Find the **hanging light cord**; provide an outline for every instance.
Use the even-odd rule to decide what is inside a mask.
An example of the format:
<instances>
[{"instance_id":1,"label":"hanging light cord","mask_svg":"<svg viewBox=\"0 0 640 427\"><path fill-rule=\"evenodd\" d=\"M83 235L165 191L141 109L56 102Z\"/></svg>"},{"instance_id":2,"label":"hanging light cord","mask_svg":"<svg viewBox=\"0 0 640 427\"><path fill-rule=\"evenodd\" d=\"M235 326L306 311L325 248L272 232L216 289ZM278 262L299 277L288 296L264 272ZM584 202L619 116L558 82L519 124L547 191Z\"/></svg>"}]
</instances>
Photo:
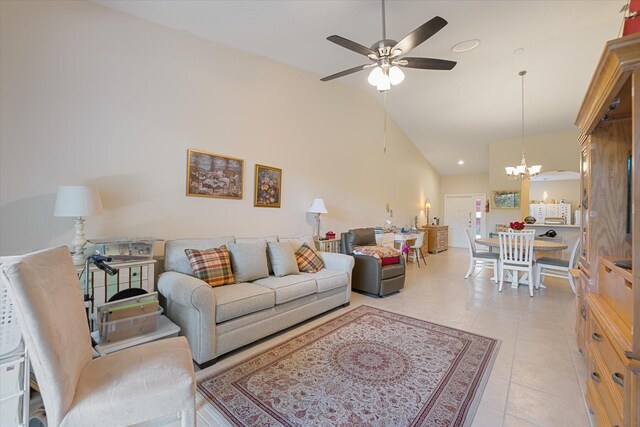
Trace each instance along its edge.
<instances>
[{"instance_id":1,"label":"hanging light cord","mask_svg":"<svg viewBox=\"0 0 640 427\"><path fill-rule=\"evenodd\" d=\"M520 71L521 81L521 99L522 103L521 120L521 128L522 156L524 156L525 131L525 113L524 90L524 76L526 75L526 71Z\"/></svg>"},{"instance_id":2,"label":"hanging light cord","mask_svg":"<svg viewBox=\"0 0 640 427\"><path fill-rule=\"evenodd\" d=\"M383 98L384 120L383 141L383 153L384 155L387 151L387 145L386 141L387 131L387 91L383 92Z\"/></svg>"}]
</instances>

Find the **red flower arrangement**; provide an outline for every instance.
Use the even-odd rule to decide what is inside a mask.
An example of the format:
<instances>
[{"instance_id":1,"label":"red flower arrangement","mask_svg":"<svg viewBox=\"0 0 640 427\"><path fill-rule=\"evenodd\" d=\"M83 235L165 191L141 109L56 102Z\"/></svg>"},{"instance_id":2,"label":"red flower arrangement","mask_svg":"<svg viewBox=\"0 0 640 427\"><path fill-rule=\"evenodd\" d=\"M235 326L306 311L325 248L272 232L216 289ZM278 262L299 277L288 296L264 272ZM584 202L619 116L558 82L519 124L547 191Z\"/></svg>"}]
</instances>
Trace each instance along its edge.
<instances>
[{"instance_id":1,"label":"red flower arrangement","mask_svg":"<svg viewBox=\"0 0 640 427\"><path fill-rule=\"evenodd\" d=\"M510 228L514 230L523 230L525 227L525 223L516 221L517 222L510 222Z\"/></svg>"}]
</instances>

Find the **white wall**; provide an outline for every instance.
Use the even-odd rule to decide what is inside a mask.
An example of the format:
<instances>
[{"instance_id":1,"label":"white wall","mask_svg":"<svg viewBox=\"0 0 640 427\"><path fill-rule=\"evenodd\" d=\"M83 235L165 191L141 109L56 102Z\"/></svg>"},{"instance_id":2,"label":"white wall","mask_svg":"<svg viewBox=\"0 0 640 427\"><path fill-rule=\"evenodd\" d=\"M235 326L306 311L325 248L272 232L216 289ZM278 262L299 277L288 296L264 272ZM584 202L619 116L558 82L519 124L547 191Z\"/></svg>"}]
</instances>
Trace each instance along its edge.
<instances>
[{"instance_id":1,"label":"white wall","mask_svg":"<svg viewBox=\"0 0 640 427\"><path fill-rule=\"evenodd\" d=\"M87 219L87 237L152 236L167 239L190 236L292 234L311 233L311 219L304 213L314 197L323 197L330 213L322 216L323 229L339 232L351 227L381 224L386 217L385 204L391 202L396 224L408 224L416 213L424 224L424 200L432 199L432 216L440 216L440 177L392 120L388 124L388 153L382 153L383 112L375 99L376 91L363 91L337 82L323 83L315 75L209 42L87 2L35 1L1 1L0 6L0 111L0 215L1 233L0 254L14 254L71 241L73 219L52 217L55 192L59 185L87 184L101 190L105 214ZM185 197L187 147L245 159L245 195L242 201ZM283 168L282 209L253 208L253 170L256 163Z\"/></svg>"}]
</instances>

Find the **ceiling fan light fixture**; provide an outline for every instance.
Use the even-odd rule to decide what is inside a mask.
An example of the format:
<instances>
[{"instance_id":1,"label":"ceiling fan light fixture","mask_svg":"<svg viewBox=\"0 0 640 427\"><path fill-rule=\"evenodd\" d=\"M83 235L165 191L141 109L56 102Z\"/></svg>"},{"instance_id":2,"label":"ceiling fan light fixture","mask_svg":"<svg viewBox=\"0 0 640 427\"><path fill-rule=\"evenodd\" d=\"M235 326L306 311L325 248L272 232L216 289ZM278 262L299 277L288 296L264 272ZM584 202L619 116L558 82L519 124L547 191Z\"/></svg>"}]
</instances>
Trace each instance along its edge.
<instances>
[{"instance_id":1,"label":"ceiling fan light fixture","mask_svg":"<svg viewBox=\"0 0 640 427\"><path fill-rule=\"evenodd\" d=\"M397 66L392 66L389 70L389 76L390 82L392 85L396 85L400 84L405 78L405 75L401 69Z\"/></svg>"},{"instance_id":2,"label":"ceiling fan light fixture","mask_svg":"<svg viewBox=\"0 0 640 427\"><path fill-rule=\"evenodd\" d=\"M381 82L383 77L384 77L384 73L381 67L377 66L373 68L368 77L368 83L374 86L378 86Z\"/></svg>"},{"instance_id":3,"label":"ceiling fan light fixture","mask_svg":"<svg viewBox=\"0 0 640 427\"><path fill-rule=\"evenodd\" d=\"M391 80L389 76L383 73L381 78L377 85L377 90L382 92L385 91L390 90L391 86Z\"/></svg>"}]
</instances>

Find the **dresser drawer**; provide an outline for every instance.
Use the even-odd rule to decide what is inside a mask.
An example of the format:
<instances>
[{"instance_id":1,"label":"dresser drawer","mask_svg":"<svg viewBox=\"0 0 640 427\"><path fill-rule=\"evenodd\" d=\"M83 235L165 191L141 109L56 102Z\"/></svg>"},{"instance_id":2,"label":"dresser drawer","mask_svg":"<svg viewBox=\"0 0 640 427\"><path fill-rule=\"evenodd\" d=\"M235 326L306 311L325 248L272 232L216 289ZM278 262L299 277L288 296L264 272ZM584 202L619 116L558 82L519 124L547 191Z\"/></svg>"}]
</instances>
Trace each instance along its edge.
<instances>
[{"instance_id":1,"label":"dresser drawer","mask_svg":"<svg viewBox=\"0 0 640 427\"><path fill-rule=\"evenodd\" d=\"M590 411L593 415L596 421L596 425L599 427L622 427L621 423L612 422L608 417L601 398L597 389L597 385L593 380L589 379L587 382L586 400Z\"/></svg>"},{"instance_id":2,"label":"dresser drawer","mask_svg":"<svg viewBox=\"0 0 640 427\"><path fill-rule=\"evenodd\" d=\"M599 292L602 297L617 313L621 319L628 327L632 327L633 307L633 294L632 283L627 280L601 261L599 268Z\"/></svg>"},{"instance_id":3,"label":"dresser drawer","mask_svg":"<svg viewBox=\"0 0 640 427\"><path fill-rule=\"evenodd\" d=\"M591 343L591 352L592 360L591 365L590 380L594 385L595 389L597 390L607 414L607 416L612 423L622 426L621 420L624 409L624 398L621 392L623 388L614 382L611 371L603 360L601 354L595 346Z\"/></svg>"},{"instance_id":4,"label":"dresser drawer","mask_svg":"<svg viewBox=\"0 0 640 427\"><path fill-rule=\"evenodd\" d=\"M626 369L624 364L618 355L609 339L596 319L590 316L590 334L588 338L590 340L593 351L597 351L602 363L609 373L607 380L612 382L615 387L612 387L613 392L617 394L622 402L624 395L624 389L623 382L626 375Z\"/></svg>"}]
</instances>

